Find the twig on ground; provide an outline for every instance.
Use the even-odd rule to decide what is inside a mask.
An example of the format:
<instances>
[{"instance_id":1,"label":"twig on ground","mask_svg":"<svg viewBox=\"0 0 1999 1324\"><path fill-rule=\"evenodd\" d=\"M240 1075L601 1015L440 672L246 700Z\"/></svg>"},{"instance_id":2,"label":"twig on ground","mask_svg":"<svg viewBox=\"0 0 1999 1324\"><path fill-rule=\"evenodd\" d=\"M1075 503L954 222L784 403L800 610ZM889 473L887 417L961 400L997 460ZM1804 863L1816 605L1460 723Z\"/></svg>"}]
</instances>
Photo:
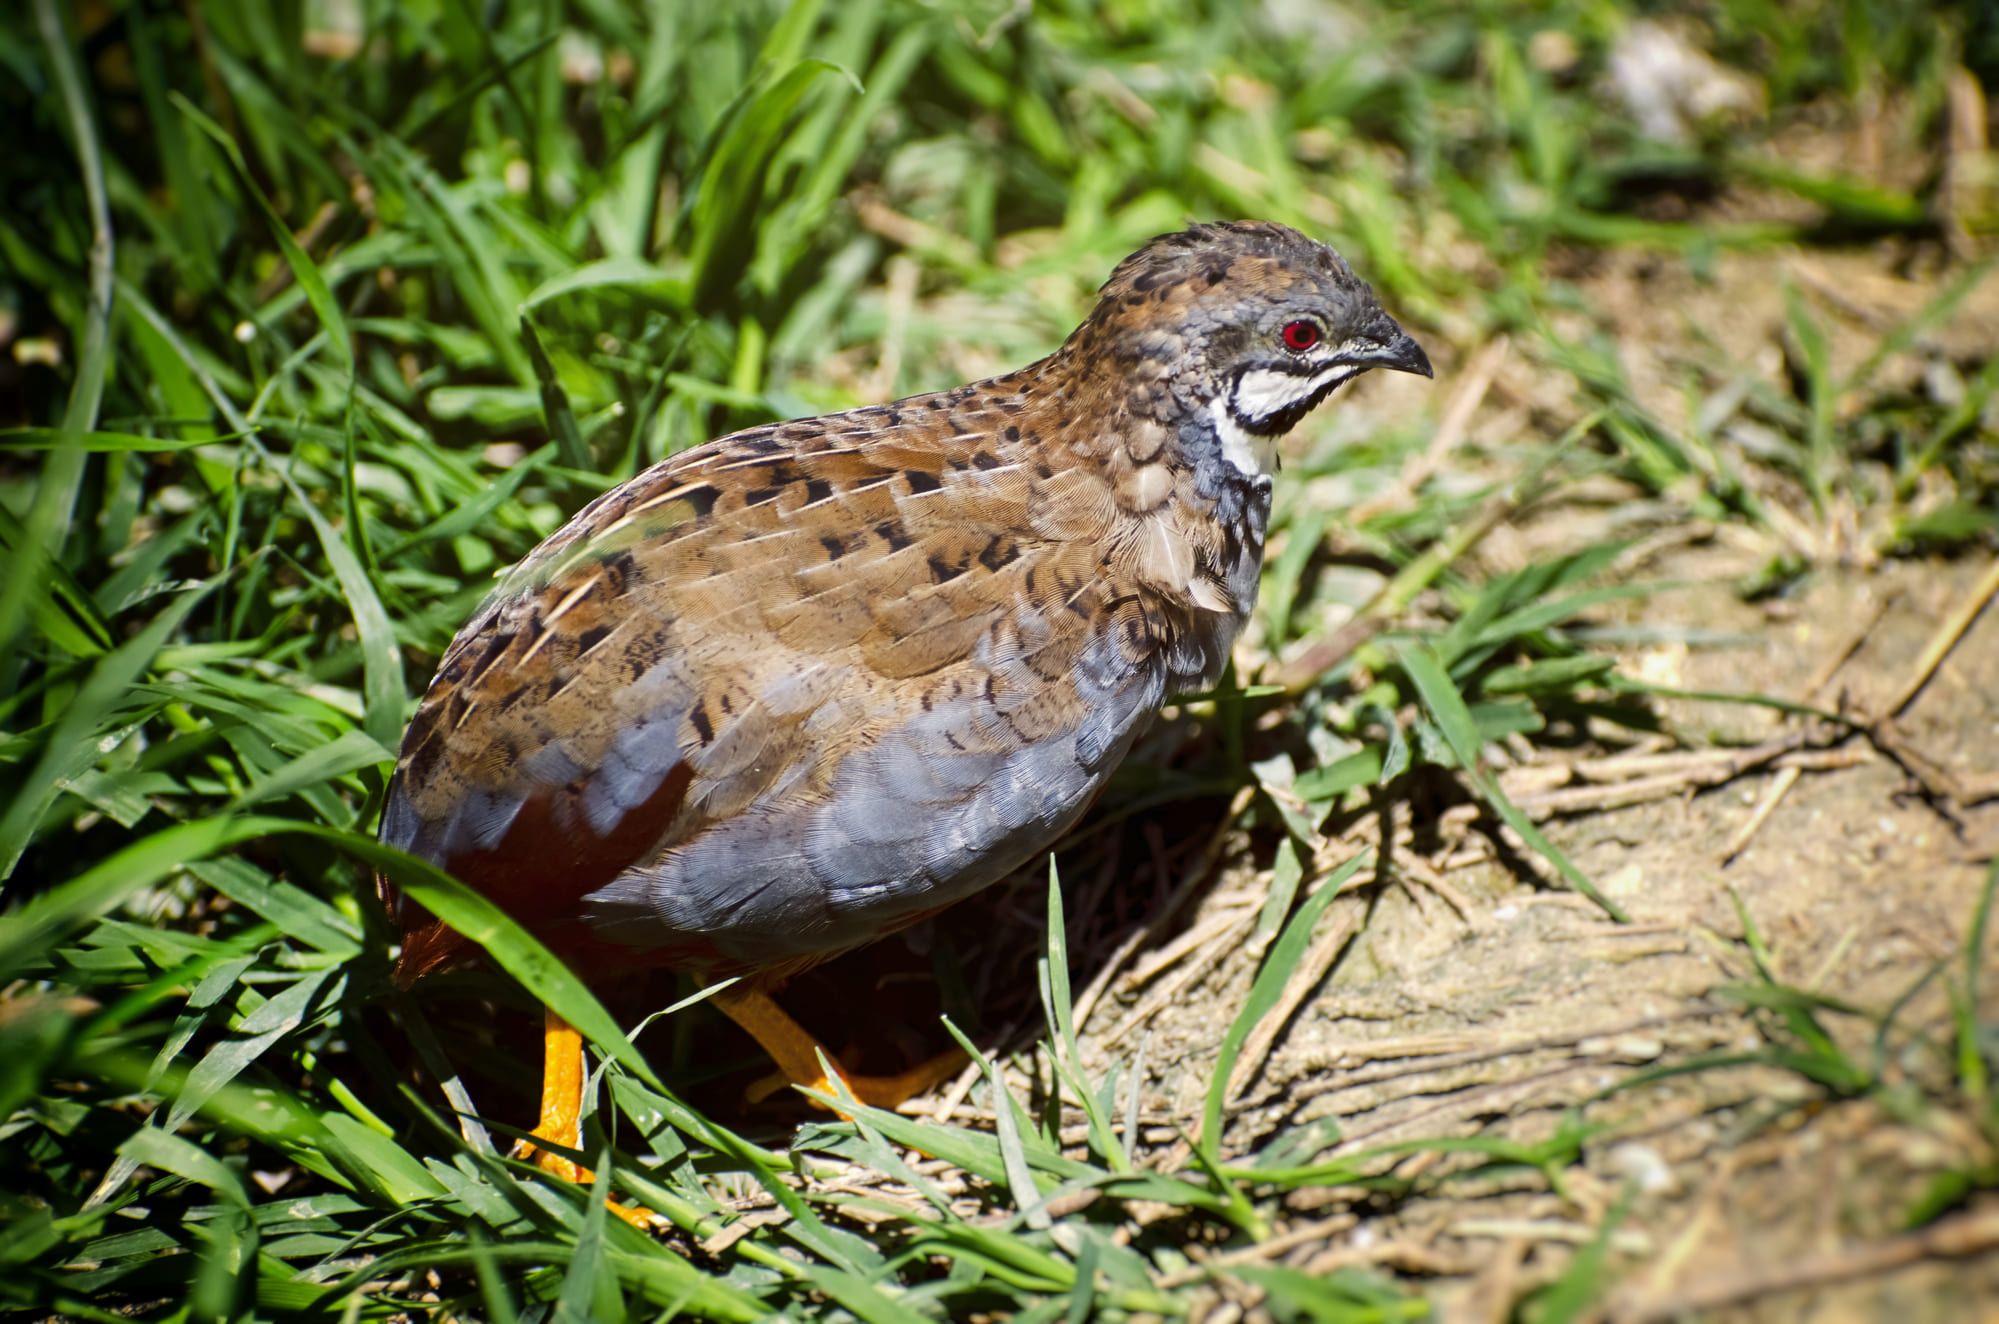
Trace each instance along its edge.
<instances>
[{"instance_id":1,"label":"twig on ground","mask_svg":"<svg viewBox=\"0 0 1999 1324\"><path fill-rule=\"evenodd\" d=\"M1346 1158L1365 1150L1409 1140L1436 1138L1455 1125L1474 1126L1479 1118L1517 1114L1539 1108L1580 1104L1595 1093L1594 1077L1602 1068L1604 1059L1592 1056L1568 1061L1527 1075L1470 1086L1454 1084L1438 1089L1445 1096L1370 1127L1359 1126L1349 1130L1332 1152L1333 1158ZM1591 1080L1560 1103L1535 1097L1566 1079L1587 1075ZM1425 1093L1417 1089L1393 1102L1407 1104ZM1291 1098L1302 1099L1303 1091L1296 1091ZM1342 1114L1350 1119L1359 1113Z\"/></svg>"},{"instance_id":2,"label":"twig on ground","mask_svg":"<svg viewBox=\"0 0 1999 1324\"><path fill-rule=\"evenodd\" d=\"M1881 711L1882 719L1894 719L1914 700L1936 669L1999 589L1999 559L1995 559L1969 593L1940 625L1924 648L1903 687Z\"/></svg>"},{"instance_id":3,"label":"twig on ground","mask_svg":"<svg viewBox=\"0 0 1999 1324\"><path fill-rule=\"evenodd\" d=\"M1451 1324L1506 1324L1513 1316L1513 1308L1519 1294L1520 1270L1532 1244L1527 1239L1515 1237L1502 1240L1494 1254L1478 1272L1469 1288L1449 1318Z\"/></svg>"},{"instance_id":4,"label":"twig on ground","mask_svg":"<svg viewBox=\"0 0 1999 1324\"><path fill-rule=\"evenodd\" d=\"M784 1223L792 1217L790 1211L780 1208L751 1210L724 1226L700 1243L702 1251L711 1256L717 1256L759 1228Z\"/></svg>"},{"instance_id":5,"label":"twig on ground","mask_svg":"<svg viewBox=\"0 0 1999 1324\"><path fill-rule=\"evenodd\" d=\"M1929 639L1901 688L1871 718L1864 712L1859 715L1860 726L1875 747L1898 764L1921 785L1932 805L1955 823L1950 807L1962 807L1999 797L1999 776L1992 775L1964 778L1916 750L1894 721L1914 700L1992 598L1999 593L1999 560L1995 560Z\"/></svg>"},{"instance_id":6,"label":"twig on ground","mask_svg":"<svg viewBox=\"0 0 1999 1324\"><path fill-rule=\"evenodd\" d=\"M1243 916L1239 913L1246 902L1217 911L1164 947L1148 953L1132 967L1127 987L1134 989L1142 987L1195 950L1204 946L1221 933L1239 924Z\"/></svg>"},{"instance_id":7,"label":"twig on ground","mask_svg":"<svg viewBox=\"0 0 1999 1324\"><path fill-rule=\"evenodd\" d=\"M1725 1013L1708 1003L1695 1003L1678 1012L1644 1018L1608 1027L1579 1028L1573 1032L1508 1040L1459 1051L1423 1052L1424 1040L1448 1041L1452 1036L1426 1036L1347 1045L1338 1050L1340 1056L1365 1053L1375 1065L1352 1068L1328 1080L1310 1082L1293 1091L1292 1100L1302 1102L1325 1093L1401 1078L1435 1073L1504 1058L1518 1058L1530 1053L1573 1048L1587 1041L1599 1040L1609 1044L1635 1033ZM1318 1062L1307 1056L1299 1064L1306 1069L1327 1069L1341 1058ZM1397 1050L1389 1045L1406 1045Z\"/></svg>"},{"instance_id":8,"label":"twig on ground","mask_svg":"<svg viewBox=\"0 0 1999 1324\"><path fill-rule=\"evenodd\" d=\"M1155 1281L1155 1287L1170 1289L1195 1282L1216 1271L1273 1259L1299 1247L1345 1232L1358 1224L1359 1217L1349 1211L1325 1219L1314 1221L1243 1248L1211 1256L1193 1266L1172 1272Z\"/></svg>"},{"instance_id":9,"label":"twig on ground","mask_svg":"<svg viewBox=\"0 0 1999 1324\"><path fill-rule=\"evenodd\" d=\"M1783 797L1802 775L1802 770L1794 765L1781 768L1772 783L1748 818L1732 835L1721 854L1720 863L1725 866L1740 855L1777 806Z\"/></svg>"},{"instance_id":10,"label":"twig on ground","mask_svg":"<svg viewBox=\"0 0 1999 1324\"><path fill-rule=\"evenodd\" d=\"M1237 916L1233 924L1219 935L1219 940L1211 940L1199 959L1186 965L1175 977L1163 984L1115 1025L1101 1040L1102 1051L1113 1052L1129 1035L1142 1026L1186 989L1205 976L1230 952L1240 945L1255 919L1254 911L1245 911Z\"/></svg>"},{"instance_id":11,"label":"twig on ground","mask_svg":"<svg viewBox=\"0 0 1999 1324\"><path fill-rule=\"evenodd\" d=\"M1826 770L1851 766L1868 761L1871 755L1863 749L1799 749L1819 736L1815 732L1795 732L1776 740L1741 750L1701 751L1703 758L1685 762L1671 772L1594 785L1523 794L1514 798L1519 808L1537 821L1560 814L1625 807L1682 793L1687 790L1717 787L1765 764L1809 770Z\"/></svg>"},{"instance_id":12,"label":"twig on ground","mask_svg":"<svg viewBox=\"0 0 1999 1324\"><path fill-rule=\"evenodd\" d=\"M1078 998L1072 1010L1073 1022L1079 1032L1086 1028L1091 1015L1111 981L1123 968L1151 931L1147 926L1141 925L1132 929L1114 950L1103 966Z\"/></svg>"},{"instance_id":13,"label":"twig on ground","mask_svg":"<svg viewBox=\"0 0 1999 1324\"><path fill-rule=\"evenodd\" d=\"M1224 1095L1225 1102L1233 1097L1260 1072L1276 1040L1298 1008L1327 975L1359 926L1360 916L1351 910L1337 917L1334 923L1313 945L1288 978L1278 1004L1258 1024L1246 1043L1230 1077Z\"/></svg>"},{"instance_id":14,"label":"twig on ground","mask_svg":"<svg viewBox=\"0 0 1999 1324\"><path fill-rule=\"evenodd\" d=\"M1652 1264L1646 1278L1650 1286L1644 1290L1646 1296L1657 1297L1663 1295L1672 1284L1680 1280L1686 1263L1698 1249L1720 1218L1724 1199L1731 1187L1736 1173L1750 1155L1744 1149L1722 1153L1716 1162L1713 1175L1700 1194L1693 1212L1671 1243Z\"/></svg>"},{"instance_id":15,"label":"twig on ground","mask_svg":"<svg viewBox=\"0 0 1999 1324\"><path fill-rule=\"evenodd\" d=\"M1883 718L1867 727L1865 732L1872 744L1918 782L1935 806L1945 807L1945 817L1950 817L1947 806L1968 806L1999 796L1999 776L1986 776L1968 780L1962 779L1915 748L1892 719Z\"/></svg>"},{"instance_id":16,"label":"twig on ground","mask_svg":"<svg viewBox=\"0 0 1999 1324\"><path fill-rule=\"evenodd\" d=\"M1077 1000L1072 1013L1074 1023L1079 1030L1086 1026L1089 1016L1133 953L1141 947L1158 941L1174 917L1198 887L1206 881L1220 857L1228 835L1257 792L1255 784L1239 788L1194 865L1189 868L1159 911L1134 937L1122 943Z\"/></svg>"},{"instance_id":17,"label":"twig on ground","mask_svg":"<svg viewBox=\"0 0 1999 1324\"><path fill-rule=\"evenodd\" d=\"M1486 342L1470 359L1456 389L1448 401L1429 446L1407 458L1394 484L1350 509L1345 516L1348 525L1357 525L1385 511L1411 501L1424 482L1439 469L1464 438L1471 419L1504 362L1511 343L1503 333Z\"/></svg>"},{"instance_id":18,"label":"twig on ground","mask_svg":"<svg viewBox=\"0 0 1999 1324\"><path fill-rule=\"evenodd\" d=\"M1300 1065L1307 1070L1353 1069L1370 1062L1399 1061L1472 1051L1482 1041L1478 1036L1462 1033L1441 1033L1397 1037L1389 1039L1357 1041L1328 1050L1330 1055L1318 1054L1302 1058Z\"/></svg>"},{"instance_id":19,"label":"twig on ground","mask_svg":"<svg viewBox=\"0 0 1999 1324\"><path fill-rule=\"evenodd\" d=\"M1805 260L1795 259L1786 265L1790 275L1829 305L1875 333L1885 335L1893 328L1894 317L1853 297L1840 287L1836 280L1823 274Z\"/></svg>"},{"instance_id":20,"label":"twig on ground","mask_svg":"<svg viewBox=\"0 0 1999 1324\"><path fill-rule=\"evenodd\" d=\"M1343 1268L1385 1263L1404 1273L1429 1277L1447 1277L1460 1276L1469 1270L1470 1266L1445 1257L1429 1247L1403 1239L1362 1246L1353 1246L1330 1249L1311 1259L1300 1270L1308 1276L1323 1277Z\"/></svg>"},{"instance_id":21,"label":"twig on ground","mask_svg":"<svg viewBox=\"0 0 1999 1324\"><path fill-rule=\"evenodd\" d=\"M1867 639L1899 598L1900 594L1890 594L1883 597L1869 616L1851 635L1842 647L1831 653L1807 682L1797 698L1800 703L1810 704Z\"/></svg>"},{"instance_id":22,"label":"twig on ground","mask_svg":"<svg viewBox=\"0 0 1999 1324\"><path fill-rule=\"evenodd\" d=\"M982 1077L983 1069L975 1059L962 1069L959 1076L943 1089L934 1107L926 1109L918 1108L918 1114L927 1110L932 1120L940 1123L947 1122L969 1095L971 1088ZM1003 1032L994 1039L994 1043L1006 1043L1019 1028L1016 1022L1006 1026ZM912 1104L917 1104L919 1100L911 1100L899 1107L898 1111L907 1111Z\"/></svg>"},{"instance_id":23,"label":"twig on ground","mask_svg":"<svg viewBox=\"0 0 1999 1324\"><path fill-rule=\"evenodd\" d=\"M1537 1242L1553 1242L1572 1245L1586 1245L1599 1235L1599 1229L1568 1219L1478 1218L1466 1218L1452 1223L1447 1230L1450 1235L1459 1237L1514 1238ZM1649 1254L1653 1247L1652 1239L1641 1230L1633 1228L1620 1228L1612 1233L1611 1244L1614 1249L1631 1254Z\"/></svg>"},{"instance_id":24,"label":"twig on ground","mask_svg":"<svg viewBox=\"0 0 1999 1324\"><path fill-rule=\"evenodd\" d=\"M1461 920L1468 924L1472 922L1473 909L1470 902L1441 876L1428 862L1408 851L1397 849L1394 853L1395 868L1405 881L1417 883L1439 897L1455 911Z\"/></svg>"},{"instance_id":25,"label":"twig on ground","mask_svg":"<svg viewBox=\"0 0 1999 1324\"><path fill-rule=\"evenodd\" d=\"M1961 1258L1999 1247L1999 1208L1983 1208L1952 1217L1904 1235L1828 1253L1791 1258L1705 1276L1666 1296L1638 1302L1612 1314L1622 1324L1678 1319L1693 1312L1741 1304L1783 1292L1804 1290L1881 1274L1928 1259Z\"/></svg>"}]
</instances>

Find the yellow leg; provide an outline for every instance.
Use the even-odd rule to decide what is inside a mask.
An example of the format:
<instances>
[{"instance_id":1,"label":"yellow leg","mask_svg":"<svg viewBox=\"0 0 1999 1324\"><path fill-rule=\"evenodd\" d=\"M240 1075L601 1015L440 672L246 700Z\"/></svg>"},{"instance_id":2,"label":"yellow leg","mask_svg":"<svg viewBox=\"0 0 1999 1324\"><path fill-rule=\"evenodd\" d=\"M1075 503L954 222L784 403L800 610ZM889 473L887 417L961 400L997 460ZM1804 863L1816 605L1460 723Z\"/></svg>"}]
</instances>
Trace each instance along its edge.
<instances>
[{"instance_id":1,"label":"yellow leg","mask_svg":"<svg viewBox=\"0 0 1999 1324\"><path fill-rule=\"evenodd\" d=\"M835 1095L841 1093L821 1066L821 1052L827 1062L834 1063L846 1087L856 1100L874 1107L889 1108L930 1089L955 1075L969 1060L961 1050L952 1050L895 1076L867 1077L838 1069L837 1060L765 993L737 984L714 995L715 1006L755 1038L790 1082Z\"/></svg>"},{"instance_id":2,"label":"yellow leg","mask_svg":"<svg viewBox=\"0 0 1999 1324\"><path fill-rule=\"evenodd\" d=\"M539 1120L532 1137L571 1149L579 1148L581 1107L585 1073L584 1053L580 1034L552 1009L545 1008L544 1035L544 1070ZM532 1159L543 1170L570 1181L589 1182L594 1178L572 1161L523 1140L517 1150L517 1157Z\"/></svg>"},{"instance_id":3,"label":"yellow leg","mask_svg":"<svg viewBox=\"0 0 1999 1324\"><path fill-rule=\"evenodd\" d=\"M545 1008L544 1047L544 1074L539 1123L532 1133L533 1138L574 1150L580 1148L580 1123L585 1075L585 1061L581 1034L551 1008ZM541 1149L526 1139L518 1144L515 1157L532 1161L543 1170L563 1179L585 1185L594 1184L594 1174L566 1157ZM609 1210L641 1230L650 1230L659 1220L651 1210L608 1203Z\"/></svg>"}]
</instances>

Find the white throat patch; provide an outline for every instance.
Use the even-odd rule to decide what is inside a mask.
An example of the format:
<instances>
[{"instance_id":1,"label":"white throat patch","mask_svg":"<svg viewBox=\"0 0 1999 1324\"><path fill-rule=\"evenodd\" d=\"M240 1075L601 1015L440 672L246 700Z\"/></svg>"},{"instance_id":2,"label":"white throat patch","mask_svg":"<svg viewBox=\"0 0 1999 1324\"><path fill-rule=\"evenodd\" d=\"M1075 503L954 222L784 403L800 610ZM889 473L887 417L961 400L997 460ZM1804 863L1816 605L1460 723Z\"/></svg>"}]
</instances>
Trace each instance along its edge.
<instances>
[{"instance_id":1,"label":"white throat patch","mask_svg":"<svg viewBox=\"0 0 1999 1324\"><path fill-rule=\"evenodd\" d=\"M1218 396L1210 402L1210 413L1225 459L1241 473L1253 477L1271 472L1275 466L1277 437L1261 436L1250 432L1239 423L1228 399Z\"/></svg>"}]
</instances>

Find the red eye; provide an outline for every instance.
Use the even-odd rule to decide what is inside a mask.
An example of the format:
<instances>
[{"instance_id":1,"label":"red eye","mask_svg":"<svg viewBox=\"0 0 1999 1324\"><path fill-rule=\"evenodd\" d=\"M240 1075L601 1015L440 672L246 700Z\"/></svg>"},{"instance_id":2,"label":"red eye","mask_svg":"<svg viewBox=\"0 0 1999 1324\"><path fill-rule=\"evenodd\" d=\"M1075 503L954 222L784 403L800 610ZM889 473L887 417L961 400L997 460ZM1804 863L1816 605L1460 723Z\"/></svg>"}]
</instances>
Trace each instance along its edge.
<instances>
[{"instance_id":1,"label":"red eye","mask_svg":"<svg viewBox=\"0 0 1999 1324\"><path fill-rule=\"evenodd\" d=\"M1315 323L1304 319L1287 324L1283 329L1282 334L1285 345L1293 351L1306 351L1318 344L1320 339L1320 330Z\"/></svg>"}]
</instances>

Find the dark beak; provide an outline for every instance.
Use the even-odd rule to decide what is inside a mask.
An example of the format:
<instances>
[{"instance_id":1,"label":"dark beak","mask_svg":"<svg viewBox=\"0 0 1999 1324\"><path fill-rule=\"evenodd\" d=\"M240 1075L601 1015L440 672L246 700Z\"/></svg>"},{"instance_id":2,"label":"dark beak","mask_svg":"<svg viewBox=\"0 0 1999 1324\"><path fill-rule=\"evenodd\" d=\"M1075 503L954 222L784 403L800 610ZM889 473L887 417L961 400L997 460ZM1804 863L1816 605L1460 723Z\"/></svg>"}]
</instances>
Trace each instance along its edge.
<instances>
[{"instance_id":1,"label":"dark beak","mask_svg":"<svg viewBox=\"0 0 1999 1324\"><path fill-rule=\"evenodd\" d=\"M1432 366L1423 348L1391 319L1384 319L1386 325L1377 332L1381 341L1381 348L1369 355L1371 366L1401 371L1434 379Z\"/></svg>"}]
</instances>

